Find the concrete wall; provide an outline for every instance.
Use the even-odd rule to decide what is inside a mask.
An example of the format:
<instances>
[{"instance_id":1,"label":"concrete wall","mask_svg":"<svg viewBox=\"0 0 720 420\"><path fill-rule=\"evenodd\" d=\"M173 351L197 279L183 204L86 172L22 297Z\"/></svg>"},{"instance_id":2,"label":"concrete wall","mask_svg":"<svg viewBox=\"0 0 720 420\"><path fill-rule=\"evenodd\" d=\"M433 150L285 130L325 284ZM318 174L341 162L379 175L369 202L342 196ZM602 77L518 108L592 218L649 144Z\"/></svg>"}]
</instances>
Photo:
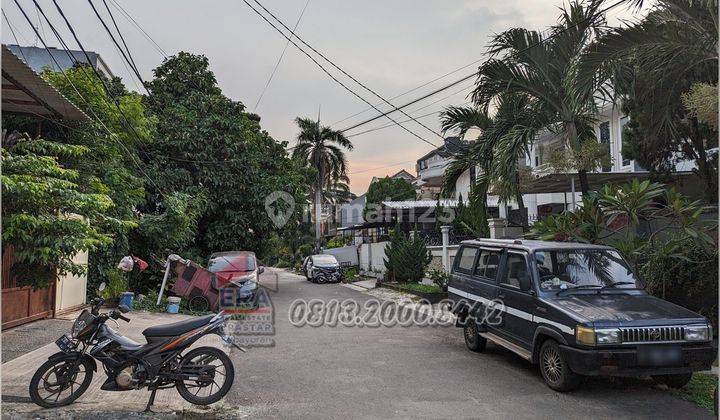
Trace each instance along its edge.
<instances>
[{"instance_id":1,"label":"concrete wall","mask_svg":"<svg viewBox=\"0 0 720 420\"><path fill-rule=\"evenodd\" d=\"M432 246L427 248L431 253L432 259L427 269L433 268L440 270L443 269L442 258L442 246ZM448 271L452 266L459 247L459 245L448 245L449 264Z\"/></svg>"},{"instance_id":2,"label":"concrete wall","mask_svg":"<svg viewBox=\"0 0 720 420\"><path fill-rule=\"evenodd\" d=\"M323 254L333 255L337 259L341 266L358 266L359 261L358 254L358 247L354 245L350 245L348 246L323 250Z\"/></svg>"},{"instance_id":3,"label":"concrete wall","mask_svg":"<svg viewBox=\"0 0 720 420\"><path fill-rule=\"evenodd\" d=\"M87 275L76 276L68 272L65 276L59 276L56 291L55 308L56 312L70 309L86 303L87 287ZM88 252L77 253L73 258L73 262L87 267L88 261Z\"/></svg>"},{"instance_id":4,"label":"concrete wall","mask_svg":"<svg viewBox=\"0 0 720 420\"><path fill-rule=\"evenodd\" d=\"M389 245L389 241L360 245L358 253L359 255L359 266L361 271L372 272L378 272L385 273L385 268L384 262L385 256L385 247Z\"/></svg>"}]
</instances>

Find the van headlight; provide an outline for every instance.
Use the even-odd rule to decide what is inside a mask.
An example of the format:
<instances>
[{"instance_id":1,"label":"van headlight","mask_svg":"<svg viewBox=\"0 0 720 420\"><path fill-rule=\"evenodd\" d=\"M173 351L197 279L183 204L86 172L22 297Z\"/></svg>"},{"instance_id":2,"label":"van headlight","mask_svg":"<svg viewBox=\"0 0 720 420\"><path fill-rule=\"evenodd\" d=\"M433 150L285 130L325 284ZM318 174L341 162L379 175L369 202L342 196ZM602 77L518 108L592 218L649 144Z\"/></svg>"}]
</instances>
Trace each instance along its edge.
<instances>
[{"instance_id":1,"label":"van headlight","mask_svg":"<svg viewBox=\"0 0 720 420\"><path fill-rule=\"evenodd\" d=\"M684 329L684 337L686 341L707 341L711 340L711 331L708 325L693 325L691 326L686 326Z\"/></svg>"},{"instance_id":2,"label":"van headlight","mask_svg":"<svg viewBox=\"0 0 720 420\"><path fill-rule=\"evenodd\" d=\"M597 329L590 327L586 327L581 325L577 325L575 331L576 341L580 344L592 346L598 344L614 344L620 342L620 337L619 330L614 328L605 328Z\"/></svg>"}]
</instances>

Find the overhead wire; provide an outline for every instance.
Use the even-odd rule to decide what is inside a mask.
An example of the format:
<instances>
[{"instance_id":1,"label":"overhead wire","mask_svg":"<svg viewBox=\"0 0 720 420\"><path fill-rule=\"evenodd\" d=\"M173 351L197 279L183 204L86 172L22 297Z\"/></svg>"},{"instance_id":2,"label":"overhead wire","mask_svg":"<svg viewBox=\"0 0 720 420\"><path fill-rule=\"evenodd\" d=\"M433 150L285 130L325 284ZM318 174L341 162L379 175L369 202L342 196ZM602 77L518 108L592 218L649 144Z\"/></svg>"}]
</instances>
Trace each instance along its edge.
<instances>
[{"instance_id":1,"label":"overhead wire","mask_svg":"<svg viewBox=\"0 0 720 420\"><path fill-rule=\"evenodd\" d=\"M264 15L251 4L250 4L248 0L241 0L274 29L284 37L321 69L325 74L342 87L360 100L371 106L379 112L383 112L366 99L350 88L344 83L338 79L331 73L320 63L315 58L302 48L281 30L276 26ZM420 140L436 148L437 145L425 139L411 130L397 122L396 120L389 116L386 117L409 133Z\"/></svg>"},{"instance_id":2,"label":"overhead wire","mask_svg":"<svg viewBox=\"0 0 720 420\"><path fill-rule=\"evenodd\" d=\"M301 36L295 34L295 38L328 63L337 70L382 101L386 104L394 108L395 106L381 95L353 76L339 66L333 61L328 58L322 53L306 42L304 40ZM267 9L259 0L252 0L258 5L277 22L287 30L290 30L284 22ZM416 123L444 140L444 136L440 133L421 122L413 119ZM407 117L412 119L412 117L399 109L395 108L394 110L399 111Z\"/></svg>"}]
</instances>

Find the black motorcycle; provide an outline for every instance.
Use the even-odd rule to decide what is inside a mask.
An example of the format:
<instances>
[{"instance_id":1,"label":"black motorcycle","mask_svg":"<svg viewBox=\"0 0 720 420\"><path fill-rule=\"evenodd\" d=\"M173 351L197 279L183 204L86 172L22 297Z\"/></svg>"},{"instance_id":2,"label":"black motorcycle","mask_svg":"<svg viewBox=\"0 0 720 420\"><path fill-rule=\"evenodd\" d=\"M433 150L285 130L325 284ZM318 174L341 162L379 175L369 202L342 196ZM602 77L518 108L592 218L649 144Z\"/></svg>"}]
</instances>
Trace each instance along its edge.
<instances>
[{"instance_id":1,"label":"black motorcycle","mask_svg":"<svg viewBox=\"0 0 720 420\"><path fill-rule=\"evenodd\" d=\"M241 350L224 331L225 322L231 317L222 312L175 323L147 328L143 333L148 343L140 344L122 335L106 324L109 319L117 324L117 320L131 321L122 314L128 312L129 308L123 305L107 313L99 313L100 308L105 302L101 297L92 301L90 310L83 310L73 325L71 334L66 334L55 342L61 351L51 356L35 373L30 383L29 391L32 401L41 407L52 408L71 404L87 390L97 369L96 360L100 361L108 378L100 388L107 391L120 391L147 388L152 392L145 411L150 411L157 390L175 387L181 396L189 402L198 405L207 405L218 401L224 397L231 388L234 378L234 366L227 354L216 347L198 347L183 353L191 345L204 335L218 334L229 344Z\"/></svg>"}]
</instances>

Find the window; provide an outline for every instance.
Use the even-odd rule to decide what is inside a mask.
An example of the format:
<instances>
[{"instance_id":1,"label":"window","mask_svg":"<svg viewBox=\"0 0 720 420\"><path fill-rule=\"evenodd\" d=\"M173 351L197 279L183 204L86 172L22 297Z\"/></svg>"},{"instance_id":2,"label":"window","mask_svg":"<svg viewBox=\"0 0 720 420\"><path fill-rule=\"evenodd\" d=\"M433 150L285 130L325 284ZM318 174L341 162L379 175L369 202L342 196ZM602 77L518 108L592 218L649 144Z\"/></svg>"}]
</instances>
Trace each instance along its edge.
<instances>
[{"instance_id":1,"label":"window","mask_svg":"<svg viewBox=\"0 0 720 420\"><path fill-rule=\"evenodd\" d=\"M457 257L458 261L456 265L457 270L463 272L472 273L473 268L478 251L478 248L466 247L462 247Z\"/></svg>"},{"instance_id":2,"label":"window","mask_svg":"<svg viewBox=\"0 0 720 420\"><path fill-rule=\"evenodd\" d=\"M587 288L614 287L623 288L635 288L642 287L641 283L635 276L627 264L617 251L609 249L573 249L571 250L552 250L535 252L534 262L536 267L541 288L546 291L568 289L578 287Z\"/></svg>"},{"instance_id":3,"label":"window","mask_svg":"<svg viewBox=\"0 0 720 420\"><path fill-rule=\"evenodd\" d=\"M494 280L496 277L500 260L500 251L483 250L482 251L475 270L475 275L486 277Z\"/></svg>"},{"instance_id":4,"label":"window","mask_svg":"<svg viewBox=\"0 0 720 420\"><path fill-rule=\"evenodd\" d=\"M499 282L512 287L521 288L522 281L528 278L528 273L527 264L524 256L520 254L510 253L507 259L507 267L504 274Z\"/></svg>"},{"instance_id":5,"label":"window","mask_svg":"<svg viewBox=\"0 0 720 420\"><path fill-rule=\"evenodd\" d=\"M537 154L534 158L534 166L537 167L539 166L539 157Z\"/></svg>"}]
</instances>

